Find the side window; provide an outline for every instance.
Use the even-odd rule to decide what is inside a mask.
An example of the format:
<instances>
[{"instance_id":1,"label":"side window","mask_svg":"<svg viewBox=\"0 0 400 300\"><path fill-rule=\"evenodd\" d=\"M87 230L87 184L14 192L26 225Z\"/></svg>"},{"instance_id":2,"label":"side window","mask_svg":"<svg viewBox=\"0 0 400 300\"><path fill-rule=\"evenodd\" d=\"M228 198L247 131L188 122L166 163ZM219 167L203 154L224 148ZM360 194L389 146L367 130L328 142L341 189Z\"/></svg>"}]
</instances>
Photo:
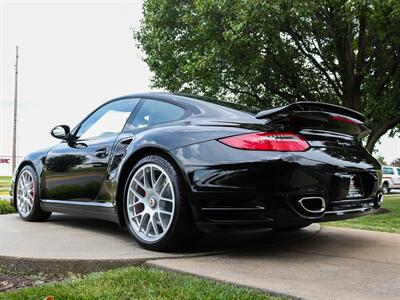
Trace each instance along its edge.
<instances>
[{"instance_id":1,"label":"side window","mask_svg":"<svg viewBox=\"0 0 400 300\"><path fill-rule=\"evenodd\" d=\"M384 174L393 175L394 173L394 169L389 167L383 167L383 172Z\"/></svg>"},{"instance_id":2,"label":"side window","mask_svg":"<svg viewBox=\"0 0 400 300\"><path fill-rule=\"evenodd\" d=\"M399 176L400 174L400 168L397 168L397 172Z\"/></svg>"},{"instance_id":3,"label":"side window","mask_svg":"<svg viewBox=\"0 0 400 300\"><path fill-rule=\"evenodd\" d=\"M164 123L175 121L181 119L185 114L185 110L179 106L165 102L156 100L146 99L142 106L138 111L135 117L131 126L133 128L141 128L159 124Z\"/></svg>"},{"instance_id":4,"label":"side window","mask_svg":"<svg viewBox=\"0 0 400 300\"><path fill-rule=\"evenodd\" d=\"M114 101L105 105L101 107L97 110L84 121L81 125L76 135L77 138L81 139L85 139L108 136L112 135L117 134L121 132L128 118L137 104L141 100L135 98L133 99L126 99Z\"/></svg>"}]
</instances>

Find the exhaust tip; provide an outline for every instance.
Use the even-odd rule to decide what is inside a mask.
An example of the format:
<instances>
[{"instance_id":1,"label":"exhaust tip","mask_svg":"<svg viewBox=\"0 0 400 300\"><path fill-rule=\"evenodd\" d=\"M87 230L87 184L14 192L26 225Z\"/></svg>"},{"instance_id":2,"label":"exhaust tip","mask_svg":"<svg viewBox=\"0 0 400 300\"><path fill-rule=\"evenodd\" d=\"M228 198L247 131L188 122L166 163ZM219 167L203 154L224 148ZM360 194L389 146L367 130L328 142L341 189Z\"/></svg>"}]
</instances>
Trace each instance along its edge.
<instances>
[{"instance_id":1,"label":"exhaust tip","mask_svg":"<svg viewBox=\"0 0 400 300\"><path fill-rule=\"evenodd\" d=\"M326 207L324 198L320 197L304 197L297 201L303 209L308 212L314 214L320 214L325 212Z\"/></svg>"}]
</instances>

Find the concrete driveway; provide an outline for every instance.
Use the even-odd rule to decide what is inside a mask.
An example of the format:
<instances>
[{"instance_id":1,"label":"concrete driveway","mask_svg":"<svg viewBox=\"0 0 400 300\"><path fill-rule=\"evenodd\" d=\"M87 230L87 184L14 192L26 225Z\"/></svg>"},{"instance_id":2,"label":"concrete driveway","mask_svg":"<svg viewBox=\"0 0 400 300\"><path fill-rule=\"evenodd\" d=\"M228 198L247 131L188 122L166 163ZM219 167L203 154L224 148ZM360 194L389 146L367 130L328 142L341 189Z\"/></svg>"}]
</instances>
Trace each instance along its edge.
<instances>
[{"instance_id":1,"label":"concrete driveway","mask_svg":"<svg viewBox=\"0 0 400 300\"><path fill-rule=\"evenodd\" d=\"M0 216L0 267L32 273L45 272L71 272L84 273L131 265L137 265L142 264L148 260L164 258L179 258L206 255L251 249L266 248L284 244L308 237L318 232L321 227L317 224L310 226L305 230L281 234L270 230L261 230L249 233L226 234L223 238L219 236L207 236L190 245L185 252L177 253L167 253L147 251L138 245L129 235L126 231L121 230L117 224L103 221L59 214L53 214L48 222L23 222L17 214Z\"/></svg>"},{"instance_id":2,"label":"concrete driveway","mask_svg":"<svg viewBox=\"0 0 400 300\"><path fill-rule=\"evenodd\" d=\"M176 259L164 259L146 262L149 265L197 275L283 294L309 299L400 299L400 235L330 227L324 227L318 234L303 240L273 248L203 257Z\"/></svg>"},{"instance_id":3,"label":"concrete driveway","mask_svg":"<svg viewBox=\"0 0 400 300\"><path fill-rule=\"evenodd\" d=\"M187 251L180 253L164 253L147 251L140 247L123 231L115 224L108 222L55 214L46 222L33 223L21 221L17 215L0 216L0 267L31 272L89 272L130 265L143 264L207 277L307 299L400 299L400 235L330 227L320 227L317 223L296 232L276 232L271 230L207 236L193 244Z\"/></svg>"}]
</instances>

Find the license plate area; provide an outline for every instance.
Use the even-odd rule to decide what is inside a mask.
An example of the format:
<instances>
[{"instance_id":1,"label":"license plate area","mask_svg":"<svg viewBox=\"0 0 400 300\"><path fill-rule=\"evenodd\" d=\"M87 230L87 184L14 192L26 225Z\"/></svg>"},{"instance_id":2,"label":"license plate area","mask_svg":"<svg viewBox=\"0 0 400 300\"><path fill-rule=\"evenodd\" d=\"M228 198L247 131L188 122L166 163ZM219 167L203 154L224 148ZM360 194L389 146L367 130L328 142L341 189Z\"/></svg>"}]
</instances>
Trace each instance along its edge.
<instances>
[{"instance_id":1,"label":"license plate area","mask_svg":"<svg viewBox=\"0 0 400 300\"><path fill-rule=\"evenodd\" d=\"M365 196L363 186L362 178L360 175L354 174L350 174L349 181L347 197L348 199L364 197Z\"/></svg>"},{"instance_id":2,"label":"license plate area","mask_svg":"<svg viewBox=\"0 0 400 300\"><path fill-rule=\"evenodd\" d=\"M331 201L338 201L348 199L356 199L367 198L375 196L377 191L379 188L378 180L375 172L338 172L333 175L332 182L330 192L330 197Z\"/></svg>"}]
</instances>

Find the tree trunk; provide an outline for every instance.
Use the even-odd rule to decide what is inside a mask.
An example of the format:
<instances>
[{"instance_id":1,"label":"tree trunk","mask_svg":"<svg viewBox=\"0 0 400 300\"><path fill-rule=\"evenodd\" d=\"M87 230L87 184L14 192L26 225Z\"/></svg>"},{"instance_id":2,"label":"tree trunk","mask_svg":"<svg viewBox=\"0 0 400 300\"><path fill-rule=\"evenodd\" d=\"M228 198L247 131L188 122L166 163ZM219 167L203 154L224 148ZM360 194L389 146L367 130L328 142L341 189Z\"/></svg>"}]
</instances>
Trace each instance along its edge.
<instances>
[{"instance_id":1,"label":"tree trunk","mask_svg":"<svg viewBox=\"0 0 400 300\"><path fill-rule=\"evenodd\" d=\"M372 131L367 142L366 149L371 153L373 152L376 142L389 130L393 128L399 124L400 122L400 115L397 115L380 125L378 124L374 124L376 125L372 127L377 129L373 130Z\"/></svg>"}]
</instances>

